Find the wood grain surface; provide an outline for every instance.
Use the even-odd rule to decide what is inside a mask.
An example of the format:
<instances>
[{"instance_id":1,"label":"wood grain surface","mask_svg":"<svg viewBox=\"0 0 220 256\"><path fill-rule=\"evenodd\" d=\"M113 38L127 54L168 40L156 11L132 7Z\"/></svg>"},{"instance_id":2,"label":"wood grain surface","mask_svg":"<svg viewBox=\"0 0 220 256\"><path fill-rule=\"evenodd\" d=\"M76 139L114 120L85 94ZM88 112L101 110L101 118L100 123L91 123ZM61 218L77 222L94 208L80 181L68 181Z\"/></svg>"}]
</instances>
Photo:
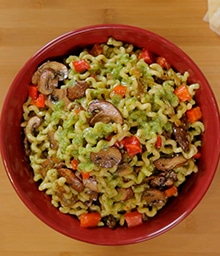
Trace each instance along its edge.
<instances>
[{"instance_id":1,"label":"wood grain surface","mask_svg":"<svg viewBox=\"0 0 220 256\"><path fill-rule=\"evenodd\" d=\"M51 40L60 35L74 29L89 25L104 23L118 23L132 25L147 29L159 34L176 44L190 56L200 68L208 80L220 105L220 37L209 29L209 24L202 20L207 10L207 0L187 0L183 1L167 0L129 0L125 1L121 0L102 1L98 0L18 0L14 1L6 0L0 0L0 107L2 108L3 101L12 81L19 70L30 57L39 49ZM220 220L219 216L220 208L220 169L219 166L215 178L205 197L192 213L177 226L168 232L152 240L133 245L110 247L87 244L69 238L51 229L34 216L24 205L20 200L12 187L1 162L0 163L0 256L68 256L72 255L105 256L115 255L126 256L131 255L140 256L144 255L159 256L220 256Z\"/></svg>"}]
</instances>

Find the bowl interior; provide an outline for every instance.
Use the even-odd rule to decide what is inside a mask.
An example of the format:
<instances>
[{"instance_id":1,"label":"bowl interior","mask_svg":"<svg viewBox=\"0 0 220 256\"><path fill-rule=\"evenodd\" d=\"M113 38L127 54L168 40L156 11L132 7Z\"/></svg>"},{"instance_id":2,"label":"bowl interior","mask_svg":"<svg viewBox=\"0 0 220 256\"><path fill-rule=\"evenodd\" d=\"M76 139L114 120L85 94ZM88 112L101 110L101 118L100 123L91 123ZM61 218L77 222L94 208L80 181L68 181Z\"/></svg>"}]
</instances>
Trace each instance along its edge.
<instances>
[{"instance_id":1,"label":"bowl interior","mask_svg":"<svg viewBox=\"0 0 220 256\"><path fill-rule=\"evenodd\" d=\"M180 49L165 39L151 32L139 28L123 25L101 25L97 26L92 26L70 32L57 38L42 48L31 58L27 62L15 78L8 92L3 106L1 118L1 141L0 141L2 157L8 176L14 188L22 200L31 211L39 218L48 225L63 234L75 239L95 244L110 245L129 244L143 241L154 237L165 232L173 227L182 220L192 211L202 198L207 190L214 176L217 167L219 156L220 138L219 112L214 96L206 79L194 62ZM145 47L154 52L167 58L174 68L180 72L189 71L190 75L190 82L199 82L201 87L196 96L196 100L201 107L203 115L203 120L206 130L203 137L202 157L199 162L199 171L196 175L192 175L181 188L179 196L171 200L154 218L142 225L134 228L119 228L115 231L108 228L88 229L80 228L78 221L69 215L65 215L59 212L50 202L50 198L44 192L40 192L37 185L33 180L33 175L24 152L20 125L22 118L22 105L26 99L28 94L27 87L30 84L32 75L38 66L46 60L59 59L66 55L75 53L86 46L106 41L110 35L116 39L131 43L139 47Z\"/></svg>"}]
</instances>

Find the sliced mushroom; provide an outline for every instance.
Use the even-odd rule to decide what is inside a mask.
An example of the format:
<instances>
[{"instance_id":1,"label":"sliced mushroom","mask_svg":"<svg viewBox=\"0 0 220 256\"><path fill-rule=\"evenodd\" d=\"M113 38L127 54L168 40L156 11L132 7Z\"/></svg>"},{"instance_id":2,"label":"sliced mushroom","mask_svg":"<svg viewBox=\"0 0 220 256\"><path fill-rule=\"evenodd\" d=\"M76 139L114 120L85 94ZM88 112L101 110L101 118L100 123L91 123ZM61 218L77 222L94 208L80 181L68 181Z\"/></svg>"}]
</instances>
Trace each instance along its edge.
<instances>
[{"instance_id":1,"label":"sliced mushroom","mask_svg":"<svg viewBox=\"0 0 220 256\"><path fill-rule=\"evenodd\" d=\"M117 169L116 173L120 176L122 177L132 173L132 171L133 171L131 166L127 163L122 163L124 164L120 164Z\"/></svg>"},{"instance_id":2,"label":"sliced mushroom","mask_svg":"<svg viewBox=\"0 0 220 256\"><path fill-rule=\"evenodd\" d=\"M42 161L41 167L39 171L41 173L42 177L45 177L46 175L48 170L52 168L60 168L65 165L64 162L61 162L60 159L54 156L47 158L43 163Z\"/></svg>"},{"instance_id":3,"label":"sliced mushroom","mask_svg":"<svg viewBox=\"0 0 220 256\"><path fill-rule=\"evenodd\" d=\"M86 179L83 179L83 185L88 188L92 191L93 191L97 192L98 190L97 182L95 178L94 177L90 177Z\"/></svg>"},{"instance_id":4,"label":"sliced mushroom","mask_svg":"<svg viewBox=\"0 0 220 256\"><path fill-rule=\"evenodd\" d=\"M72 101L76 99L77 99L81 98L85 96L85 93L87 89L89 86L89 84L87 82L83 81L78 81L75 85L74 87L68 87L67 90L67 98Z\"/></svg>"},{"instance_id":5,"label":"sliced mushroom","mask_svg":"<svg viewBox=\"0 0 220 256\"><path fill-rule=\"evenodd\" d=\"M117 165L121 162L122 156L120 150L115 147L111 147L107 149L102 149L102 150L96 153L92 152L90 155L91 161L98 166L105 168L111 168L116 165Z\"/></svg>"},{"instance_id":6,"label":"sliced mushroom","mask_svg":"<svg viewBox=\"0 0 220 256\"><path fill-rule=\"evenodd\" d=\"M63 207L70 207L75 203L76 203L78 199L77 195L73 195L69 198L66 198L65 196L65 192L66 192L64 188L61 185L60 187L57 183L56 188L55 195L59 198L60 202Z\"/></svg>"},{"instance_id":7,"label":"sliced mushroom","mask_svg":"<svg viewBox=\"0 0 220 256\"><path fill-rule=\"evenodd\" d=\"M26 126L25 131L26 136L28 141L31 142L32 142L32 140L29 135L32 135L35 129L40 126L41 122L41 118L37 116L34 116L30 118Z\"/></svg>"},{"instance_id":8,"label":"sliced mushroom","mask_svg":"<svg viewBox=\"0 0 220 256\"><path fill-rule=\"evenodd\" d=\"M132 189L130 188L118 188L117 190L120 195L120 199L121 201L125 201L133 197L134 194Z\"/></svg>"},{"instance_id":9,"label":"sliced mushroom","mask_svg":"<svg viewBox=\"0 0 220 256\"><path fill-rule=\"evenodd\" d=\"M86 190L86 194L90 195L89 196L89 205L88 206L93 203L93 202L98 200L98 195L99 195L97 191L92 190L88 190L87 192Z\"/></svg>"},{"instance_id":10,"label":"sliced mushroom","mask_svg":"<svg viewBox=\"0 0 220 256\"><path fill-rule=\"evenodd\" d=\"M47 95L51 94L56 87L58 86L58 82L63 80L67 78L68 76L68 71L67 67L63 64L55 61L48 61L44 63L37 69L37 70L32 77L32 82L33 84L37 84L39 90L42 94Z\"/></svg>"},{"instance_id":11,"label":"sliced mushroom","mask_svg":"<svg viewBox=\"0 0 220 256\"><path fill-rule=\"evenodd\" d=\"M168 171L173 169L177 167L183 166L187 161L187 159L182 156L174 156L176 157L166 158L159 158L158 160L154 161L154 164L157 169L161 171Z\"/></svg>"},{"instance_id":12,"label":"sliced mushroom","mask_svg":"<svg viewBox=\"0 0 220 256\"><path fill-rule=\"evenodd\" d=\"M106 123L113 122L121 124L123 124L123 120L124 121L121 113L112 103L102 100L93 100L89 105L88 110L93 116L90 121L90 124L93 125L97 122L101 122Z\"/></svg>"},{"instance_id":13,"label":"sliced mushroom","mask_svg":"<svg viewBox=\"0 0 220 256\"><path fill-rule=\"evenodd\" d=\"M55 132L53 131L49 131L48 134L48 139L50 143L50 148L56 150L58 149L59 145L57 140L55 140L54 136Z\"/></svg>"},{"instance_id":14,"label":"sliced mushroom","mask_svg":"<svg viewBox=\"0 0 220 256\"><path fill-rule=\"evenodd\" d=\"M149 183L150 185L151 186L155 188L159 188L161 189L172 186L174 183L174 182L171 178L164 176L166 175L159 174L161 175L158 175L152 178Z\"/></svg>"},{"instance_id":15,"label":"sliced mushroom","mask_svg":"<svg viewBox=\"0 0 220 256\"><path fill-rule=\"evenodd\" d=\"M49 95L50 94L53 92L54 88L58 86L58 78L53 70L48 68L48 69L43 69L39 77L38 84L38 88L39 92L45 95Z\"/></svg>"},{"instance_id":16,"label":"sliced mushroom","mask_svg":"<svg viewBox=\"0 0 220 256\"><path fill-rule=\"evenodd\" d=\"M52 69L58 78L59 81L61 81L67 78L68 76L68 71L67 67L63 64L59 62L53 61L48 61L39 66L37 70L34 74L32 78L32 83L34 84L38 84L38 81L41 74L44 69Z\"/></svg>"},{"instance_id":17,"label":"sliced mushroom","mask_svg":"<svg viewBox=\"0 0 220 256\"><path fill-rule=\"evenodd\" d=\"M173 128L173 132L175 139L180 146L183 150L185 152L187 152L189 149L190 144L189 139L188 133L186 129L185 129L181 126L175 126L174 124Z\"/></svg>"},{"instance_id":18,"label":"sliced mushroom","mask_svg":"<svg viewBox=\"0 0 220 256\"><path fill-rule=\"evenodd\" d=\"M58 171L59 175L65 178L66 178L66 182L71 186L72 186L72 188L78 192L82 192L84 190L84 186L81 180L79 180L76 176L70 169L66 168L62 168L58 169Z\"/></svg>"},{"instance_id":19,"label":"sliced mushroom","mask_svg":"<svg viewBox=\"0 0 220 256\"><path fill-rule=\"evenodd\" d=\"M65 80L68 76L68 70L66 66L62 63L55 61L49 61L45 63L40 67L42 69L49 68L53 69L56 73L59 79L59 81L61 81Z\"/></svg>"},{"instance_id":20,"label":"sliced mushroom","mask_svg":"<svg viewBox=\"0 0 220 256\"><path fill-rule=\"evenodd\" d=\"M146 201L149 205L154 205L158 207L162 207L166 202L166 198L164 192L163 192L158 189L147 189L143 192L142 196L142 200Z\"/></svg>"},{"instance_id":21,"label":"sliced mushroom","mask_svg":"<svg viewBox=\"0 0 220 256\"><path fill-rule=\"evenodd\" d=\"M52 93L47 97L46 104L49 108L54 109L54 103L55 105L58 101L63 100L64 102L64 108L68 106L71 101L67 98L67 93L66 88L62 88L58 89L54 89Z\"/></svg>"}]
</instances>

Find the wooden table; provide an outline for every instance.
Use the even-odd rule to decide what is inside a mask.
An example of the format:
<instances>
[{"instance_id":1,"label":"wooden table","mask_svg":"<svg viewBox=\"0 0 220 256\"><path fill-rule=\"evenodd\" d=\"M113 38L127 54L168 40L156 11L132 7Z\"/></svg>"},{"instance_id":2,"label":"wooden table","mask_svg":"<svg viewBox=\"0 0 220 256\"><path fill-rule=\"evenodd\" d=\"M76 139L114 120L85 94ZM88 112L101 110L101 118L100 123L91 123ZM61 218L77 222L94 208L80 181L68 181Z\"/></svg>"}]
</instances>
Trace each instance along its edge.
<instances>
[{"instance_id":1,"label":"wooden table","mask_svg":"<svg viewBox=\"0 0 220 256\"><path fill-rule=\"evenodd\" d=\"M6 0L0 0L0 104L1 108L7 91L15 75L27 60L31 56L42 46L59 35L74 29L92 24L105 23L120 23L138 26L156 32L176 44L188 54L197 64L205 74L216 96L218 103L220 103L220 37L209 29L209 24L202 20L207 10L207 0L168 1L160 0L129 0L125 1L119 0L104 1L98 0L18 0L14 1ZM149 241L133 245L113 247L97 246L73 240L51 229L35 217L24 205L20 200L13 189L7 177L1 161L0 169L0 256L7 256L51 256L87 255L91 256L130 255L171 256L220 256L220 220L219 216L220 208L220 188L219 184L220 174L220 167L208 192L198 207L182 222L170 231Z\"/></svg>"}]
</instances>

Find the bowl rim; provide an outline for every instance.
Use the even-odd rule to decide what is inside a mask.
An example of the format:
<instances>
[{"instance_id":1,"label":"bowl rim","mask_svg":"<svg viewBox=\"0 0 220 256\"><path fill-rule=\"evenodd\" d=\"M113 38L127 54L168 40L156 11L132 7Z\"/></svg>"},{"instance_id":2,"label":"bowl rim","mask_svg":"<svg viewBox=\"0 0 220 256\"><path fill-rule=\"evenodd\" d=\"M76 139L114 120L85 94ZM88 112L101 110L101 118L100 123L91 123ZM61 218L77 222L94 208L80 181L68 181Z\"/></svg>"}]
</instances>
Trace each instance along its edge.
<instances>
[{"instance_id":1,"label":"bowl rim","mask_svg":"<svg viewBox=\"0 0 220 256\"><path fill-rule=\"evenodd\" d=\"M216 120L219 120L217 124L220 131L220 118L219 110L217 102L213 92L206 78L199 68L191 58L183 51L179 47L160 35L149 30L134 26L122 24L96 24L75 29L65 33L55 38L46 44L42 47L34 54L30 57L19 71L13 80L6 95L3 105L1 113L0 126L0 150L3 164L8 177L13 187L20 198L30 211L42 221L55 230L65 235L69 236L69 233L64 231L58 227L54 227L54 223L49 220L46 216L33 209L29 204L24 195L18 188L17 183L14 179L12 172L6 160L7 158L4 148L3 140L2 138L4 129L1 121L4 119L3 114L6 110L6 103L10 96L13 90L13 86L17 79L22 73L26 68L29 65L37 58L40 56L50 48L66 39L74 36L78 36L82 33L86 33L92 30L115 29L121 29L134 30L138 33L145 34L148 36L156 37L173 48L174 47L177 52L185 57L189 61L194 68L200 72L209 87L210 93L212 96L212 102L216 109ZM198 197L196 202L192 205L177 219L165 226L161 229L147 237L137 237L129 239L125 239L120 241L114 241L114 243L102 240L102 242L98 241L93 237L90 238L71 237L77 240L94 244L105 245L123 245L146 241L166 232L175 226L188 216L192 211L199 203L203 198L209 187L215 175L218 165L220 154L220 149L215 160L215 169L209 177L209 184L203 189L201 194ZM220 138L218 138L218 144L220 147Z\"/></svg>"}]
</instances>

